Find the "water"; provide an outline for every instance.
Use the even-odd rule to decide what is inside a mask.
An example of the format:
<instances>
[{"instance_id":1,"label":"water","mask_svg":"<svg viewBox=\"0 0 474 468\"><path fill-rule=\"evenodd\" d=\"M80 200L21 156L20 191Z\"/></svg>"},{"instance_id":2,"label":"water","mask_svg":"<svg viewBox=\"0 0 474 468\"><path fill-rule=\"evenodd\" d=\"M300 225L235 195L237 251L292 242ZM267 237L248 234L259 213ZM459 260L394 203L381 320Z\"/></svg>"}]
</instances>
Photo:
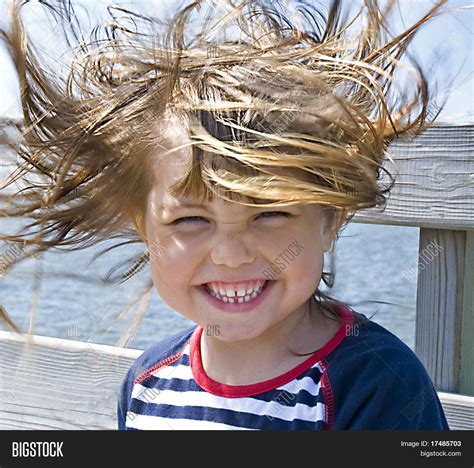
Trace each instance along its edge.
<instances>
[{"instance_id":1,"label":"water","mask_svg":"<svg viewBox=\"0 0 474 468\"><path fill-rule=\"evenodd\" d=\"M416 261L418 249L418 229L414 228L374 225L367 225L352 223L345 229L336 245L336 281L331 294L339 299L351 303L356 310L368 316L375 315L371 318L399 337L413 349L414 341L416 286L416 276L406 275L408 266ZM149 275L148 267L121 286L105 286L100 282L87 280L100 276L104 277L109 268L121 258L125 258L137 252L138 245L123 247L103 256L95 263L88 265L92 255L107 244L76 252L46 253L43 262L44 273L38 298L34 334L114 345L121 334L131 323L131 318L126 318L113 323L114 319L125 305L140 291ZM30 311L34 300L33 289L35 270L41 263L36 260L28 260L14 267L0 282L0 302L23 330L27 330ZM148 309L137 334L128 346L139 349L145 349L158 341L192 325L190 321L168 307L153 289ZM85 275L81 278L66 277L65 272ZM378 301L394 303L387 305L374 304L366 301ZM0 247L0 255L4 254L7 246L3 243Z\"/></svg>"}]
</instances>

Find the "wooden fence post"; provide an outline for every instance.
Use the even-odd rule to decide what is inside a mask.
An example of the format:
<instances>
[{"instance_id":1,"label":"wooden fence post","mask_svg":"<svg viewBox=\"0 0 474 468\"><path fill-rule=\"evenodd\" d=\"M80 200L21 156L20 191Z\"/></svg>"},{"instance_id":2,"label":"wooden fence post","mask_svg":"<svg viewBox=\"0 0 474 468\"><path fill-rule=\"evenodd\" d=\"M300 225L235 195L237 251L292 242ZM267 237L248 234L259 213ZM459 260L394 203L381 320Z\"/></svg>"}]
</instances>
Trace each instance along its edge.
<instances>
[{"instance_id":1,"label":"wooden fence post","mask_svg":"<svg viewBox=\"0 0 474 468\"><path fill-rule=\"evenodd\" d=\"M466 231L464 288L461 340L461 349L460 376L459 393L466 395L474 396L474 231Z\"/></svg>"},{"instance_id":2,"label":"wooden fence post","mask_svg":"<svg viewBox=\"0 0 474 468\"><path fill-rule=\"evenodd\" d=\"M473 336L474 332L473 293L472 289L473 283L474 233L469 231L421 228L419 245L417 301L415 344L415 351L427 369L438 390L474 396L473 376L474 348Z\"/></svg>"}]
</instances>

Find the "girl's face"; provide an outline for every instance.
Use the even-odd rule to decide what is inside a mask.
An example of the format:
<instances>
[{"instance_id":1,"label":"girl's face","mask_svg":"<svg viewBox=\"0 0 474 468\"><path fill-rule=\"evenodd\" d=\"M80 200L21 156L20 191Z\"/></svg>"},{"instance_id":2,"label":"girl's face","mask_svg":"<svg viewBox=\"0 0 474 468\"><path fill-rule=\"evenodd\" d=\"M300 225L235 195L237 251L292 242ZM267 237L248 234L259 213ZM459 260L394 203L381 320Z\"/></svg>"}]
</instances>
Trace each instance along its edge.
<instances>
[{"instance_id":1,"label":"girl's face","mask_svg":"<svg viewBox=\"0 0 474 468\"><path fill-rule=\"evenodd\" d=\"M158 160L155 167L157 184L151 192L148 201L144 228L135 224L149 248L153 282L161 298L172 308L200 325L209 333L227 341L256 339L304 308L320 282L324 251L329 250L338 226L330 226L319 205L296 205L280 208L254 208L236 204L217 197L203 204L192 199L178 199L170 195L169 189L185 172L191 160L189 149L174 153L168 160ZM248 293L251 287L257 288L265 280L264 289L253 298ZM224 293L221 299L210 294L206 284L210 283L216 291ZM234 303L225 301L224 295L233 297ZM244 294L239 304L237 294ZM185 206L189 203L197 203L197 206ZM244 302L245 295L250 301Z\"/></svg>"}]
</instances>

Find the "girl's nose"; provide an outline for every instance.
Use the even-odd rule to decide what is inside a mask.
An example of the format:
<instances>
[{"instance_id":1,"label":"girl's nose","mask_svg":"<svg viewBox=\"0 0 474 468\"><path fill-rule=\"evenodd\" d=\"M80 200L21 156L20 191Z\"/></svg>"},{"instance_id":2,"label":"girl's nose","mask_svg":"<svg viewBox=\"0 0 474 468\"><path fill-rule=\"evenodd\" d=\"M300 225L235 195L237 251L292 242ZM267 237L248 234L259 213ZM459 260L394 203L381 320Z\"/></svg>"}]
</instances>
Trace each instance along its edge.
<instances>
[{"instance_id":1,"label":"girl's nose","mask_svg":"<svg viewBox=\"0 0 474 468\"><path fill-rule=\"evenodd\" d=\"M246 241L244 233L227 233L216 237L211 248L211 260L217 265L223 265L231 268L235 268L243 264L253 263L255 259L255 250L252 245L251 246L248 238Z\"/></svg>"}]
</instances>

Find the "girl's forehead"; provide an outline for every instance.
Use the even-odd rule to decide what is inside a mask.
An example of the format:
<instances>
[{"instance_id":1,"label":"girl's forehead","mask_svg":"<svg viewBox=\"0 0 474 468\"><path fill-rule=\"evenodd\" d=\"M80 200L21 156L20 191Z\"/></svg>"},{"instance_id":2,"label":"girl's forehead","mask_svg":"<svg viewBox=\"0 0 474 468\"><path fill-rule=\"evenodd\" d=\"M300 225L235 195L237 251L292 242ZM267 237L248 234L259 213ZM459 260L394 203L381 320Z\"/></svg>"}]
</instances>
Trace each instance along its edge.
<instances>
[{"instance_id":1,"label":"girl's forehead","mask_svg":"<svg viewBox=\"0 0 474 468\"><path fill-rule=\"evenodd\" d=\"M161 185L166 184L172 185L175 182L188 172L191 167L192 161L192 151L190 146L182 147L181 148L179 143L175 145L165 145L156 150L152 155L153 161L153 173L156 183ZM187 143L184 140L181 145Z\"/></svg>"},{"instance_id":2,"label":"girl's forehead","mask_svg":"<svg viewBox=\"0 0 474 468\"><path fill-rule=\"evenodd\" d=\"M185 148L176 147L168 154L157 155L153 164L155 180L158 185L171 186L184 176L191 170L193 161L192 154L192 150L190 146L183 147ZM276 165L266 165L265 170L277 175L296 178L302 181L311 182L315 182L309 172L297 167L284 167ZM204 152L204 160L206 157L213 158L213 168L226 167L226 156L218 156L218 158L208 155ZM262 171L262 174L268 174Z\"/></svg>"},{"instance_id":3,"label":"girl's forehead","mask_svg":"<svg viewBox=\"0 0 474 468\"><path fill-rule=\"evenodd\" d=\"M219 188L215 189L209 201L204 198L199 198L191 196L186 197L173 194L173 187L187 175L192 168L193 160L193 152L189 138L181 127L176 129L176 133L169 132L163 144L153 155L153 176L154 182L152 192L152 197L155 208L162 207L185 205L195 205L208 206L210 202L214 205L239 206L238 201L248 201L246 197L233 192L230 197L234 202L219 197ZM265 170L280 176L296 178L301 181L308 182L314 182L309 172L297 167L285 167L274 165L272 166L265 166ZM204 151L201 155L205 161L208 157L212 162L213 168L226 168L226 156L211 154ZM244 205L239 205L243 208L252 208ZM262 171L262 175L270 176ZM262 204L270 201L262 200ZM229 161L231 167L234 161Z\"/></svg>"},{"instance_id":4,"label":"girl's forehead","mask_svg":"<svg viewBox=\"0 0 474 468\"><path fill-rule=\"evenodd\" d=\"M250 207L235 204L217 196L212 197L209 201L190 197L175 197L169 194L165 194L163 198L155 200L155 208L162 212L171 213L187 207L188 209L197 208L213 207L217 208L225 206L226 210L231 210L235 207L234 209L246 210L253 209Z\"/></svg>"}]
</instances>

